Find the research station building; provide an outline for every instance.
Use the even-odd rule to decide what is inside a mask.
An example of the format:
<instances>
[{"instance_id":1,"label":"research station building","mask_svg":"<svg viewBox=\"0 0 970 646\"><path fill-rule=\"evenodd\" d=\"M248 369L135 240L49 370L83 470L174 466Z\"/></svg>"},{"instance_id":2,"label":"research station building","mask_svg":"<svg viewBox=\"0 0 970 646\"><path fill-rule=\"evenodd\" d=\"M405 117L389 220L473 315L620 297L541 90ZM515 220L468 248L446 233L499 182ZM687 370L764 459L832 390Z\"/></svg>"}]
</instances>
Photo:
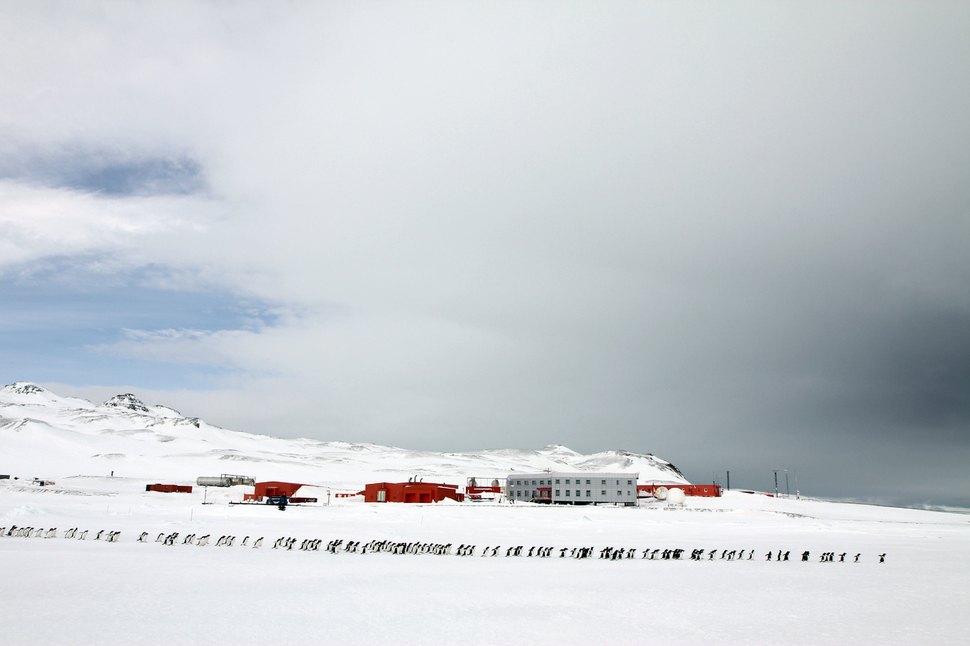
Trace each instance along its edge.
<instances>
[{"instance_id":1,"label":"research station building","mask_svg":"<svg viewBox=\"0 0 970 646\"><path fill-rule=\"evenodd\" d=\"M507 494L510 501L564 504L606 504L637 505L637 473L571 473L543 472L534 474L510 474L507 478Z\"/></svg>"}]
</instances>

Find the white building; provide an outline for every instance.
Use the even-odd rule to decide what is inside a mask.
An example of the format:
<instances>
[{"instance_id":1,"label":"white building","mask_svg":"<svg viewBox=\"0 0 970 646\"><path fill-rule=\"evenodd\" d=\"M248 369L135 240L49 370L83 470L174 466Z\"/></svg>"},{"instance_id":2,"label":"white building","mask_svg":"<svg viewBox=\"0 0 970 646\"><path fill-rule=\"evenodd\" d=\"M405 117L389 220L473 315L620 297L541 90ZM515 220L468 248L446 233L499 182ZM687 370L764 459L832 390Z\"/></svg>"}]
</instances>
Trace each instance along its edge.
<instances>
[{"instance_id":1,"label":"white building","mask_svg":"<svg viewBox=\"0 0 970 646\"><path fill-rule=\"evenodd\" d=\"M603 503L629 505L635 505L637 501L637 491L638 473L576 473L542 472L533 474L510 474L507 479L507 494L510 501L517 502L536 502L566 504L599 504Z\"/></svg>"}]
</instances>

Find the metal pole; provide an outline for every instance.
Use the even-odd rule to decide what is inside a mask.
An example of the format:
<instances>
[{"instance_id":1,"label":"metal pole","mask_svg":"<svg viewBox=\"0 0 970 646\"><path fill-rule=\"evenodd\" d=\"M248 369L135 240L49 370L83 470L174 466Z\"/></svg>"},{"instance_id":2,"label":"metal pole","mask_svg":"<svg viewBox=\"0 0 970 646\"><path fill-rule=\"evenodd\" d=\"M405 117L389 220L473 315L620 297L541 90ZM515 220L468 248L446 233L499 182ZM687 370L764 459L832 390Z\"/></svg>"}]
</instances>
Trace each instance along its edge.
<instances>
[{"instance_id":1,"label":"metal pole","mask_svg":"<svg viewBox=\"0 0 970 646\"><path fill-rule=\"evenodd\" d=\"M786 482L786 498L790 497L789 487L788 474L787 470L785 470Z\"/></svg>"},{"instance_id":2,"label":"metal pole","mask_svg":"<svg viewBox=\"0 0 970 646\"><path fill-rule=\"evenodd\" d=\"M726 478L727 490L730 490L730 470L726 471Z\"/></svg>"},{"instance_id":3,"label":"metal pole","mask_svg":"<svg viewBox=\"0 0 970 646\"><path fill-rule=\"evenodd\" d=\"M777 469L773 471L774 475L775 487L775 496L777 499L778 495L778 479L777 475L778 471Z\"/></svg>"}]
</instances>

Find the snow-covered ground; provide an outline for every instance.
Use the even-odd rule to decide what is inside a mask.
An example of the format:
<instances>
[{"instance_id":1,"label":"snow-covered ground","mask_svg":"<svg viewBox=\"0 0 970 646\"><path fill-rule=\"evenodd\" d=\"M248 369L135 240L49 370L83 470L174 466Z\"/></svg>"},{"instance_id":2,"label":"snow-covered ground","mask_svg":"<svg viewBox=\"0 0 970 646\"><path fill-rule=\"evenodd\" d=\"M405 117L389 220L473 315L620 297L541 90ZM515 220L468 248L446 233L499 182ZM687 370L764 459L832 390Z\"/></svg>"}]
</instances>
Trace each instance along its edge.
<instances>
[{"instance_id":1,"label":"snow-covered ground","mask_svg":"<svg viewBox=\"0 0 970 646\"><path fill-rule=\"evenodd\" d=\"M367 504L351 498L280 510L268 505L229 505L250 488L196 490L190 494L145 492L145 483L228 471L315 484L316 493L410 472L424 462L430 474L491 476L505 461L535 469L530 460L590 462L560 447L541 452L484 452L482 458L419 454L369 445L347 451L346 462L335 461L326 443L284 440L246 436L203 424L122 429L113 413L77 406L103 418L86 434L58 423L58 406L36 406L28 423L22 406L0 396L0 470L27 477L0 481L0 613L3 644L770 644L970 644L970 519L967 515L730 493L719 499L689 498L682 509L655 502L635 508L456 503L427 505ZM132 441L182 429L208 450L264 455L265 462L229 461L191 451L153 453ZM331 540L452 544L452 555L327 552ZM644 550L684 548L682 560L643 559ZM56 538L6 536L13 526L56 531ZM597 557L605 547L637 550L633 559L605 560ZM561 548L594 547L591 559L560 558ZM640 456L603 455L593 463L630 459L641 473L648 462ZM93 539L99 530L121 531L118 542ZM530 547L554 547L549 558L527 557ZM212 536L207 546L182 543L191 534ZM297 539L293 550L271 548L281 536ZM320 551L298 550L304 539L322 539ZM63 537L70 528L89 531L85 540ZM31 476L52 478L56 484L41 487L29 482ZM174 546L155 542L156 536L177 533ZM237 536L233 547L215 546L217 537ZM454 554L462 544L475 546L474 557ZM720 559L724 550L745 551L742 559ZM700 562L687 558L695 548L706 551ZM108 463L92 454L124 454ZM523 546L523 556L504 556L514 546ZM779 550L791 552L788 562L774 560ZM481 555L485 547L500 547L495 557ZM123 465L109 478L103 465ZM820 562L824 552L835 552L835 562ZM453 473L442 472L444 461L456 465ZM289 463L280 460L281 447L291 454ZM176 443L152 439L146 447ZM279 472L288 463L299 475ZM45 471L44 450L53 458Z\"/></svg>"}]
</instances>

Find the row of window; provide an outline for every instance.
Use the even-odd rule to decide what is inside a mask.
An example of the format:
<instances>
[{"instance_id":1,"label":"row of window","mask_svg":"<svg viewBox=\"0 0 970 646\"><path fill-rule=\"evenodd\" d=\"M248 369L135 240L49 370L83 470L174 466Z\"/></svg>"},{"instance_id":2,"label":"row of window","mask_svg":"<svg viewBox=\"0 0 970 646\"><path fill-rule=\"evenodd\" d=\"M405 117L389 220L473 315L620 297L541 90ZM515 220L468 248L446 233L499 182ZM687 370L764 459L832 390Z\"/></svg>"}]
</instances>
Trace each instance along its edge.
<instances>
[{"instance_id":1,"label":"row of window","mask_svg":"<svg viewBox=\"0 0 970 646\"><path fill-rule=\"evenodd\" d=\"M513 485L529 485L529 480L516 480ZM538 485L545 485L547 481L543 480L539 480ZM605 485L608 483L606 479L601 480L601 485ZM627 480L626 485L633 485L633 480ZM591 485L591 479L587 479L584 484ZM570 479L565 479L565 484L567 485L571 484ZM581 480L576 478L575 483L577 485L581 484ZM555 484L560 485L560 479L555 479ZM531 483L534 487L537 483L536 480L532 480ZM621 485L621 481L617 479L616 484L617 486ZM547 484L551 485L553 484L553 480L549 480Z\"/></svg>"},{"instance_id":2,"label":"row of window","mask_svg":"<svg viewBox=\"0 0 970 646\"><path fill-rule=\"evenodd\" d=\"M534 498L540 497L540 492L532 491L531 497ZM523 497L523 490L516 490L516 497ZM571 497L571 490L565 490L565 497ZM575 490L575 497L581 497L581 490ZM623 491L619 489L616 493L618 497L623 497ZM591 497L591 490L586 490L585 497ZM607 490L601 490L601 496L604 497L607 495ZM556 489L555 492L555 497L560 497L560 490ZM629 497L632 496L632 492L628 489L625 494ZM528 490L525 497L528 497Z\"/></svg>"}]
</instances>

